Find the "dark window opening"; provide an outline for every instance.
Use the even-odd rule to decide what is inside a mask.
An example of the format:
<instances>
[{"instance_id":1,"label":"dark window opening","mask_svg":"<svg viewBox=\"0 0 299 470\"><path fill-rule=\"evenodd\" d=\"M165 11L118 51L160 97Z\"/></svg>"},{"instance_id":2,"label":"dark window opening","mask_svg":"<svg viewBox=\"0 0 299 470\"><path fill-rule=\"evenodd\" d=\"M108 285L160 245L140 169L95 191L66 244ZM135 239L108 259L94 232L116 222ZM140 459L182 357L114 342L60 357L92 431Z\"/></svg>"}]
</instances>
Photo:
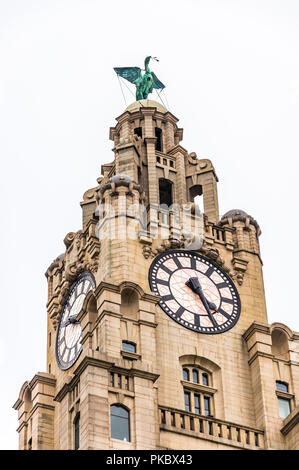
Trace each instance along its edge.
<instances>
[{"instance_id":1,"label":"dark window opening","mask_svg":"<svg viewBox=\"0 0 299 470\"><path fill-rule=\"evenodd\" d=\"M110 374L110 384L113 388L115 384L114 379L114 374L112 371Z\"/></svg>"},{"instance_id":2,"label":"dark window opening","mask_svg":"<svg viewBox=\"0 0 299 470\"><path fill-rule=\"evenodd\" d=\"M130 434L129 415L129 411L120 405L110 405L111 431L111 438L117 439L129 442L130 440Z\"/></svg>"},{"instance_id":3,"label":"dark window opening","mask_svg":"<svg viewBox=\"0 0 299 470\"><path fill-rule=\"evenodd\" d=\"M210 402L210 398L208 397L204 397L204 412L205 416L211 416Z\"/></svg>"},{"instance_id":4,"label":"dark window opening","mask_svg":"<svg viewBox=\"0 0 299 470\"><path fill-rule=\"evenodd\" d=\"M194 198L198 196L202 196L203 192L202 190L202 186L200 185L194 185L189 189L190 199L191 202L194 202Z\"/></svg>"},{"instance_id":5,"label":"dark window opening","mask_svg":"<svg viewBox=\"0 0 299 470\"><path fill-rule=\"evenodd\" d=\"M190 412L191 410L191 401L190 394L189 392L185 392L184 394L185 406L185 411L186 411Z\"/></svg>"},{"instance_id":6,"label":"dark window opening","mask_svg":"<svg viewBox=\"0 0 299 470\"><path fill-rule=\"evenodd\" d=\"M183 369L183 380L185 381L189 381L189 370L187 369Z\"/></svg>"},{"instance_id":7,"label":"dark window opening","mask_svg":"<svg viewBox=\"0 0 299 470\"><path fill-rule=\"evenodd\" d=\"M202 375L202 384L206 386L208 386L209 385L208 374L204 373Z\"/></svg>"},{"instance_id":8,"label":"dark window opening","mask_svg":"<svg viewBox=\"0 0 299 470\"><path fill-rule=\"evenodd\" d=\"M193 378L193 382L195 383L199 383L199 374L197 370L195 369L194 368L192 372Z\"/></svg>"},{"instance_id":9,"label":"dark window opening","mask_svg":"<svg viewBox=\"0 0 299 470\"><path fill-rule=\"evenodd\" d=\"M134 134L142 138L142 127L138 127L134 129Z\"/></svg>"},{"instance_id":10,"label":"dark window opening","mask_svg":"<svg viewBox=\"0 0 299 470\"><path fill-rule=\"evenodd\" d=\"M162 131L161 129L156 127L155 129L156 145L156 150L162 152Z\"/></svg>"},{"instance_id":11,"label":"dark window opening","mask_svg":"<svg viewBox=\"0 0 299 470\"><path fill-rule=\"evenodd\" d=\"M194 410L196 414L200 414L200 395L195 394L194 397Z\"/></svg>"},{"instance_id":12,"label":"dark window opening","mask_svg":"<svg viewBox=\"0 0 299 470\"><path fill-rule=\"evenodd\" d=\"M80 446L80 416L79 413L75 419L74 423L75 433L75 450L78 450Z\"/></svg>"},{"instance_id":13,"label":"dark window opening","mask_svg":"<svg viewBox=\"0 0 299 470\"><path fill-rule=\"evenodd\" d=\"M30 438L28 442L28 450L32 450L32 438Z\"/></svg>"},{"instance_id":14,"label":"dark window opening","mask_svg":"<svg viewBox=\"0 0 299 470\"><path fill-rule=\"evenodd\" d=\"M165 179L161 178L160 180L159 178L159 191L160 205L164 204L168 206L169 207L173 204L172 197L172 182L169 181Z\"/></svg>"}]
</instances>

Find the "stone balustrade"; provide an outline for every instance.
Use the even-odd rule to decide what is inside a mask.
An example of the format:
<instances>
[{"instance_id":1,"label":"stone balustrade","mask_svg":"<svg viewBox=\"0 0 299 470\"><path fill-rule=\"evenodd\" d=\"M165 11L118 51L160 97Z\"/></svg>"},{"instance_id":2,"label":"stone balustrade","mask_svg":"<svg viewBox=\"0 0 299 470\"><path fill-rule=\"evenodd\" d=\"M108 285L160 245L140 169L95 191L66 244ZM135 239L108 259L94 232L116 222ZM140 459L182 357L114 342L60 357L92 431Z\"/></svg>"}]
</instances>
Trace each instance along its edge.
<instances>
[{"instance_id":1,"label":"stone balustrade","mask_svg":"<svg viewBox=\"0 0 299 470\"><path fill-rule=\"evenodd\" d=\"M216 442L236 448L255 449L264 449L264 434L262 430L256 429L217 419L213 417L200 415L180 410L162 406L159 406L160 426L160 430L179 432L187 435L191 435L198 438Z\"/></svg>"}]
</instances>

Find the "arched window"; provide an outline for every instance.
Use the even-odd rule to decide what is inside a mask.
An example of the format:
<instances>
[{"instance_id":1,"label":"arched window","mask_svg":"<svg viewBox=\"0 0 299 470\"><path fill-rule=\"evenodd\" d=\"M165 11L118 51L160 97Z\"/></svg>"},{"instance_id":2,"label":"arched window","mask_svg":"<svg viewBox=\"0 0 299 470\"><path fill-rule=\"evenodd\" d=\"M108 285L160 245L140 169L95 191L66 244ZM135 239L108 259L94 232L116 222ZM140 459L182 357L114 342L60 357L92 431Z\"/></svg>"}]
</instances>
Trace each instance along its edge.
<instances>
[{"instance_id":1,"label":"arched window","mask_svg":"<svg viewBox=\"0 0 299 470\"><path fill-rule=\"evenodd\" d=\"M202 385L208 386L209 384L209 378L207 373L203 373L202 376Z\"/></svg>"},{"instance_id":2,"label":"arched window","mask_svg":"<svg viewBox=\"0 0 299 470\"><path fill-rule=\"evenodd\" d=\"M80 446L80 414L77 414L77 415L74 421L74 446L75 450L78 450Z\"/></svg>"},{"instance_id":3,"label":"arched window","mask_svg":"<svg viewBox=\"0 0 299 470\"><path fill-rule=\"evenodd\" d=\"M193 369L192 372L192 376L194 384L195 383L199 383L199 374L197 369Z\"/></svg>"},{"instance_id":4,"label":"arched window","mask_svg":"<svg viewBox=\"0 0 299 470\"><path fill-rule=\"evenodd\" d=\"M110 406L110 412L111 434L111 438L117 439L129 442L130 440L130 429L129 416L129 412L124 406L116 404Z\"/></svg>"},{"instance_id":5,"label":"arched window","mask_svg":"<svg viewBox=\"0 0 299 470\"><path fill-rule=\"evenodd\" d=\"M190 379L189 370L185 368L183 370L183 380L185 381L189 381Z\"/></svg>"}]
</instances>

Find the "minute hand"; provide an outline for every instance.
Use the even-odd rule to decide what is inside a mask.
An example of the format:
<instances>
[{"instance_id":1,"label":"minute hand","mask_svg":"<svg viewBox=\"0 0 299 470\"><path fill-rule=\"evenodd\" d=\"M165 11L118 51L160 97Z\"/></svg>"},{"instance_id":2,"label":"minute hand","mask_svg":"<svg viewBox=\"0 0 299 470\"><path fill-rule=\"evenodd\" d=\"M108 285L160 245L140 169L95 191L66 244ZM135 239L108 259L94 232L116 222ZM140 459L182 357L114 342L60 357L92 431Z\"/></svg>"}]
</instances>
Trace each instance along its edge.
<instances>
[{"instance_id":1,"label":"minute hand","mask_svg":"<svg viewBox=\"0 0 299 470\"><path fill-rule=\"evenodd\" d=\"M189 279L186 283L187 286L195 293L199 296L212 323L214 327L218 326L210 310L210 306L216 310L216 307L212 303L208 302L202 290L201 286L197 277L194 277Z\"/></svg>"}]
</instances>

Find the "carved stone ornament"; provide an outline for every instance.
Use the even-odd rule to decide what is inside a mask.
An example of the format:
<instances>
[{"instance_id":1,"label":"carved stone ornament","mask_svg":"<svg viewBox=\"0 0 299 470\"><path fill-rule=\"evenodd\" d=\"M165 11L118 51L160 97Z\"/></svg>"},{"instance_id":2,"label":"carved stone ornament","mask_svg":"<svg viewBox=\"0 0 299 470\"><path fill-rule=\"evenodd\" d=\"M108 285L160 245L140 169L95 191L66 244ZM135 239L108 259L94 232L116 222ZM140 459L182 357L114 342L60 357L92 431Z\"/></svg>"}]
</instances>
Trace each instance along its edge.
<instances>
[{"instance_id":1,"label":"carved stone ornament","mask_svg":"<svg viewBox=\"0 0 299 470\"><path fill-rule=\"evenodd\" d=\"M56 329L58 324L61 311L64 303L72 284L81 273L86 271L95 274L98 269L99 264L100 242L95 233L95 223L92 223L87 226L85 233L81 229L77 232L71 232L67 234L64 240L66 248L66 252L60 263L52 263L46 273L48 280L52 287L47 306L49 315L51 319L54 329Z\"/></svg>"}]
</instances>

